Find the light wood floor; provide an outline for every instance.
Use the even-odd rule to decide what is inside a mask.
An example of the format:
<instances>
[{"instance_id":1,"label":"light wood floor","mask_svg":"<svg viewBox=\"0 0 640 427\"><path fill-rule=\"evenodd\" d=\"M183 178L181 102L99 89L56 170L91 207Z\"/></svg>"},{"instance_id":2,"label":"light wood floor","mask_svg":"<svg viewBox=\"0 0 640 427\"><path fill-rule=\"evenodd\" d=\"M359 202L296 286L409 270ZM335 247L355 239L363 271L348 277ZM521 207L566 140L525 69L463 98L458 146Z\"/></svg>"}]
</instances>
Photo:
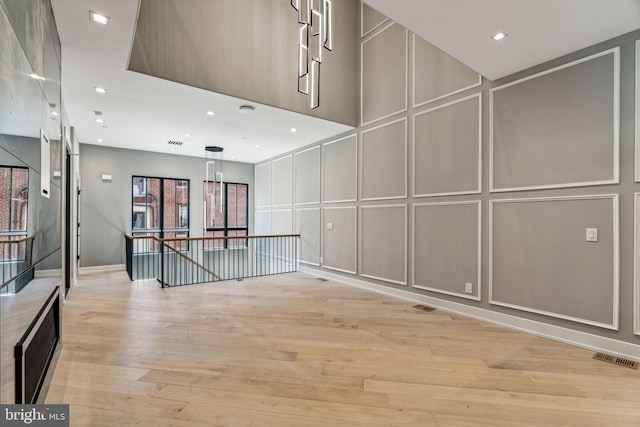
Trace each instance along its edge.
<instances>
[{"instance_id":1,"label":"light wood floor","mask_svg":"<svg viewBox=\"0 0 640 427\"><path fill-rule=\"evenodd\" d=\"M436 310L430 313L413 308L413 303L387 297L299 273L161 290L155 282L131 283L123 272L83 276L71 291L64 309L64 346L47 398L47 403L71 403L71 426L294 426L299 427L370 426L599 426L640 426L640 371L592 360L592 352Z\"/></svg>"}]
</instances>

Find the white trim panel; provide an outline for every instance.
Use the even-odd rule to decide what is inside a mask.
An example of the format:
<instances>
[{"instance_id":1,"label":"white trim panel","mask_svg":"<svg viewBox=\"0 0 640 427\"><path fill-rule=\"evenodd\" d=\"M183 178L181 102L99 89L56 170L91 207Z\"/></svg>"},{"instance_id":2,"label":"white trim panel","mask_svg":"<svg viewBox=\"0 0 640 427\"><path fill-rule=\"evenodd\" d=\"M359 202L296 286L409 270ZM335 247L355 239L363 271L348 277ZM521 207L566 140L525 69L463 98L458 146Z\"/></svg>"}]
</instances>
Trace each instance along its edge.
<instances>
[{"instance_id":1,"label":"white trim panel","mask_svg":"<svg viewBox=\"0 0 640 427\"><path fill-rule=\"evenodd\" d=\"M394 25L400 25L394 22L391 22L379 31L362 41L360 48L360 126L365 126L370 124L387 118L406 111L408 110L408 74L409 68L408 64L409 58L409 38L408 31L405 27L405 71L404 76L405 80L404 101L404 108L377 118L364 122L363 95L364 70L363 57L364 44L372 40Z\"/></svg>"},{"instance_id":2,"label":"white trim panel","mask_svg":"<svg viewBox=\"0 0 640 427\"><path fill-rule=\"evenodd\" d=\"M355 202L357 201L358 193L359 171L358 173L358 147L359 141L358 135L359 134L356 133L322 144L323 149L322 150L321 163L322 161L321 170L321 180L322 184L321 191L321 198L324 203L332 203ZM355 143L354 147L355 153L355 162L354 166L355 176L355 184L354 193L356 197L352 199L338 200L327 200L325 197L325 189L324 182L326 161L325 160L325 146L333 144L354 137L355 135Z\"/></svg>"},{"instance_id":3,"label":"white trim panel","mask_svg":"<svg viewBox=\"0 0 640 427\"><path fill-rule=\"evenodd\" d=\"M321 214L321 232L322 260L321 264L323 268L355 275L357 274L358 254L358 228L359 224L356 206L337 206L335 207L323 207ZM354 263L355 269L352 271L331 266L324 263L325 254L324 253L326 247L325 242L324 234L325 214L325 210L339 210L342 209L349 209L353 210L355 224L353 237L354 247Z\"/></svg>"},{"instance_id":4,"label":"white trim panel","mask_svg":"<svg viewBox=\"0 0 640 427\"><path fill-rule=\"evenodd\" d=\"M477 301L481 301L482 275L482 200L475 201L446 202L428 203L419 203L413 204L412 227L413 232L412 239L411 253L413 270L412 271L412 287L430 291L454 296ZM453 206L456 205L477 205L477 230L478 234L477 249L477 259L478 267L476 283L476 291L477 295L472 295L453 292L422 285L417 285L415 280L416 274L415 248L416 234L416 207L425 206Z\"/></svg>"},{"instance_id":5,"label":"white trim panel","mask_svg":"<svg viewBox=\"0 0 640 427\"><path fill-rule=\"evenodd\" d=\"M388 205L381 205L361 206L360 209L359 234L360 238L358 244L361 248L363 244L362 217L362 213L364 209L372 209L391 208L404 207L404 277L403 281L398 281L393 279L368 275L361 271L360 276L367 278L383 281L400 285L407 286L407 273L408 251L407 245L408 237L408 220L407 216L408 212L408 208L407 204L392 204ZM363 270L362 265L360 270Z\"/></svg>"},{"instance_id":6,"label":"white trim panel","mask_svg":"<svg viewBox=\"0 0 640 427\"><path fill-rule=\"evenodd\" d=\"M321 151L319 152L318 159L319 164L318 166L319 170L318 195L318 200L309 202L297 202L296 196L297 184L296 174L298 166L296 159L298 155L317 149L320 150L321 145L316 145L316 146L297 152L293 154L293 178L292 182L293 192L293 203L298 206L309 205L316 205L321 203L322 191L321 185L322 179L322 168Z\"/></svg>"},{"instance_id":7,"label":"white trim panel","mask_svg":"<svg viewBox=\"0 0 640 427\"><path fill-rule=\"evenodd\" d=\"M490 89L489 94L489 191L492 193L544 189L567 188L613 184L619 183L619 177L620 159L619 161L620 145L620 48L616 47L599 53L523 78L501 86ZM494 132L493 127L494 118L493 97L494 92L520 83L589 61L596 58L607 55L612 53L614 54L614 82L613 94L614 98L612 107L613 113L613 165L612 178L607 180L565 183L544 185L535 185L522 187L502 188L495 188L493 180L494 175L493 158L494 160L493 143Z\"/></svg>"},{"instance_id":8,"label":"white trim panel","mask_svg":"<svg viewBox=\"0 0 640 427\"><path fill-rule=\"evenodd\" d=\"M640 182L640 40L637 40L635 44L635 90L636 88L635 97L635 116L634 114L635 122L635 182Z\"/></svg>"},{"instance_id":9,"label":"white trim panel","mask_svg":"<svg viewBox=\"0 0 640 427\"><path fill-rule=\"evenodd\" d=\"M293 154L288 154L288 155L275 159L271 161L272 166L271 187L271 202L273 208L282 207L289 207L293 206L294 198L294 182L295 178L294 173L294 163ZM291 157L291 171L290 169L291 177L291 193L290 195L291 203L281 204L274 204L274 196L276 193L274 190L275 182L274 178L275 166L276 162L282 161L287 159Z\"/></svg>"},{"instance_id":10,"label":"white trim panel","mask_svg":"<svg viewBox=\"0 0 640 427\"><path fill-rule=\"evenodd\" d=\"M478 194L482 193L482 92L452 101L442 105L414 114L412 122L412 136L413 140L412 147L412 160L413 164L412 171L413 197L431 197L453 195ZM416 146L416 133L415 129L416 123L415 117L445 108L455 104L467 101L474 98L478 98L478 156L478 188L469 191L434 193L415 194L416 184L416 158L415 154Z\"/></svg>"},{"instance_id":11,"label":"white trim panel","mask_svg":"<svg viewBox=\"0 0 640 427\"><path fill-rule=\"evenodd\" d=\"M489 303L495 305L516 309L522 311L529 312L580 323L613 330L618 330L619 326L620 265L619 256L619 198L618 194L601 194L597 195L569 196L511 199L489 200L489 207ZM612 310L613 314L612 322L608 324L561 314L494 300L492 295L493 287L493 204L532 202L561 201L580 200L598 200L601 199L611 199L612 203L612 214L613 222L612 226L613 244L612 252L613 260L612 295L613 303Z\"/></svg>"},{"instance_id":12,"label":"white trim panel","mask_svg":"<svg viewBox=\"0 0 640 427\"><path fill-rule=\"evenodd\" d=\"M412 100L413 108L417 108L422 106L454 95L482 85L482 75L477 73L478 79L477 83L458 89L453 91L428 100L417 103L416 102L416 52L415 48L416 44L416 34L412 33L413 38L412 43L412 83L413 87L412 94Z\"/></svg>"},{"instance_id":13,"label":"white trim panel","mask_svg":"<svg viewBox=\"0 0 640 427\"><path fill-rule=\"evenodd\" d=\"M268 185L268 199L270 203L267 205L257 205L255 208L256 210L261 209L266 209L264 208L270 209L272 201L272 182ZM269 161L261 164L255 165L254 170L254 185L255 191L258 187L256 183L256 179L258 176L257 169L263 167L268 166L272 168L272 163L273 162ZM272 180L272 169L270 179ZM254 197L258 195L256 194Z\"/></svg>"},{"instance_id":14,"label":"white trim panel","mask_svg":"<svg viewBox=\"0 0 640 427\"><path fill-rule=\"evenodd\" d=\"M319 261L322 253L322 213L320 207L314 207L312 208L298 208L294 209L293 216L294 228L293 232L299 234L300 230L297 230L295 226L297 225L297 212L302 211L318 211L319 215L318 234L318 251L317 256ZM299 241L298 248L298 252L297 256L298 258L298 262L301 263L319 267L322 264L302 260L300 255L301 243Z\"/></svg>"},{"instance_id":15,"label":"white trim panel","mask_svg":"<svg viewBox=\"0 0 640 427\"><path fill-rule=\"evenodd\" d=\"M358 168L358 174L357 178L358 184L358 195L361 201L393 200L398 199L406 199L408 196L408 161L407 157L408 151L408 140L407 129L408 131L407 117L403 117L368 129L361 132L361 136L358 141L359 145ZM364 134L378 129L398 123L404 121L404 194L396 196L363 198L362 194L363 172L363 164L364 152L363 148L364 144Z\"/></svg>"},{"instance_id":16,"label":"white trim panel","mask_svg":"<svg viewBox=\"0 0 640 427\"><path fill-rule=\"evenodd\" d=\"M363 6L365 2L361 0L360 3L360 37L363 38L375 31L379 28L381 27L391 19L387 17L379 23L370 29L368 31L364 32L364 10ZM369 7L373 9L371 6L367 5ZM383 13L377 12L381 14Z\"/></svg>"},{"instance_id":17,"label":"white trim panel","mask_svg":"<svg viewBox=\"0 0 640 427\"><path fill-rule=\"evenodd\" d=\"M636 192L634 195L634 253L633 257L634 275L634 300L633 309L634 313L633 317L634 321L634 334L640 335L640 262L638 258L640 255L640 192Z\"/></svg>"}]
</instances>

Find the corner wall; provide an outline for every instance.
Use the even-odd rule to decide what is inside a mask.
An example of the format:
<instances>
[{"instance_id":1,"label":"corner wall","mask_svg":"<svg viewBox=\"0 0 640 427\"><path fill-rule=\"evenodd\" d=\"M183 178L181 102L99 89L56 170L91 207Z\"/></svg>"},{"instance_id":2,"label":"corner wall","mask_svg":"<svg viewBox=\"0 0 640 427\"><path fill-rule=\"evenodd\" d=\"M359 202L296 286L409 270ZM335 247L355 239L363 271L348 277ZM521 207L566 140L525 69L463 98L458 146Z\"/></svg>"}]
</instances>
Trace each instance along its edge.
<instances>
[{"instance_id":1,"label":"corner wall","mask_svg":"<svg viewBox=\"0 0 640 427\"><path fill-rule=\"evenodd\" d=\"M640 185L634 181L634 92L636 45L640 30L493 82L487 80L364 4L361 13L360 125L357 130L256 165L257 232L301 232L301 264L307 270L408 297L427 298L431 304L536 332L584 346L601 348L640 359L640 329L638 295L634 295L634 266L639 263L634 254L634 193L640 192ZM589 345L590 336L600 344Z\"/></svg>"}]
</instances>

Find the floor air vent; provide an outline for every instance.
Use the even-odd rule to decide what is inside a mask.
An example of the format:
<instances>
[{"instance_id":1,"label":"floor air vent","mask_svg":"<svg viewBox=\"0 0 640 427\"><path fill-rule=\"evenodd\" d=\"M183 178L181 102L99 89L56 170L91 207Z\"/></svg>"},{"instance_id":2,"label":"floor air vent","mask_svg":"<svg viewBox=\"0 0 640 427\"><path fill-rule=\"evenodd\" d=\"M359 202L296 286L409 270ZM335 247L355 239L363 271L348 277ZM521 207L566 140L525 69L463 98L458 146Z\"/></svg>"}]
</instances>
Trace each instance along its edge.
<instances>
[{"instance_id":1,"label":"floor air vent","mask_svg":"<svg viewBox=\"0 0 640 427\"><path fill-rule=\"evenodd\" d=\"M328 280L329 279L322 278L318 278L319 281L323 282L327 282Z\"/></svg>"},{"instance_id":2,"label":"floor air vent","mask_svg":"<svg viewBox=\"0 0 640 427\"><path fill-rule=\"evenodd\" d=\"M431 312L435 310L435 308L430 307L423 305L415 305L414 308L428 312Z\"/></svg>"},{"instance_id":3,"label":"floor air vent","mask_svg":"<svg viewBox=\"0 0 640 427\"><path fill-rule=\"evenodd\" d=\"M602 353L595 353L593 357L595 359L622 366L634 369L638 369L639 363L634 361Z\"/></svg>"}]
</instances>

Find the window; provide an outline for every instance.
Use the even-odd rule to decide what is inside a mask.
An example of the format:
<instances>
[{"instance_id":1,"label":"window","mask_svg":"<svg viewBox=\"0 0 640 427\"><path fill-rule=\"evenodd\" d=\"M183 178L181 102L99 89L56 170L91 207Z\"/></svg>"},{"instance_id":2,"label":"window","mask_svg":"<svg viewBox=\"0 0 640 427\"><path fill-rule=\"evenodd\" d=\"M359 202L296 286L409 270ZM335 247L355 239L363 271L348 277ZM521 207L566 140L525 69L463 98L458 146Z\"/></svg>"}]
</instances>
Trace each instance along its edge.
<instances>
[{"instance_id":1,"label":"window","mask_svg":"<svg viewBox=\"0 0 640 427\"><path fill-rule=\"evenodd\" d=\"M132 232L133 236L147 235L162 238L178 238L189 237L189 180L183 179L158 178L138 176L132 176ZM159 250L157 243L147 240L137 240L136 252L154 252ZM169 243L172 247L183 250L187 249L187 242Z\"/></svg>"},{"instance_id":2,"label":"window","mask_svg":"<svg viewBox=\"0 0 640 427\"><path fill-rule=\"evenodd\" d=\"M23 242L27 234L28 199L29 189L29 168L9 166L0 166L0 243L0 261L17 260L24 260L26 244L12 243L17 240Z\"/></svg>"},{"instance_id":3,"label":"window","mask_svg":"<svg viewBox=\"0 0 640 427\"><path fill-rule=\"evenodd\" d=\"M205 209L206 214L205 223L206 230L205 237L231 237L248 235L248 184L226 183L213 182L207 181L204 185ZM247 246L247 239L223 239L205 243L205 248L210 249L237 248Z\"/></svg>"}]
</instances>

